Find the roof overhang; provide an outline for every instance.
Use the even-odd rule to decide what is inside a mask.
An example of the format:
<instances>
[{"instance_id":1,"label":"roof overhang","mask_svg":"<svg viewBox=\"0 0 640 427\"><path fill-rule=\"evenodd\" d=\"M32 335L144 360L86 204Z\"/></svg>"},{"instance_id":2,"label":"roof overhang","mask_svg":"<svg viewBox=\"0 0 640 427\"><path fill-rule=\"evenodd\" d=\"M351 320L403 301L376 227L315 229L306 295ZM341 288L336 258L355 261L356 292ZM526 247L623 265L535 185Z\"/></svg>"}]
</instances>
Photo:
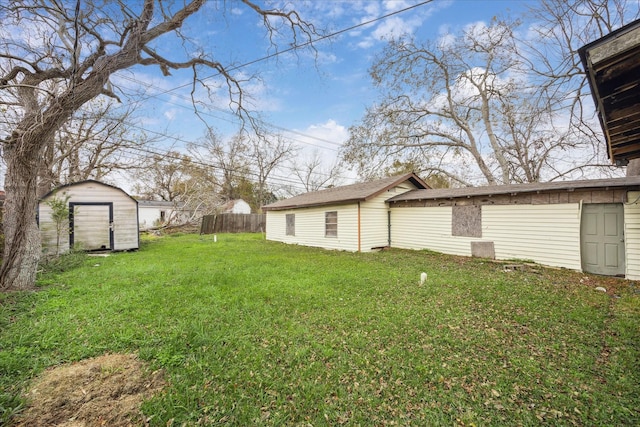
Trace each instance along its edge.
<instances>
[{"instance_id":1,"label":"roof overhang","mask_svg":"<svg viewBox=\"0 0 640 427\"><path fill-rule=\"evenodd\" d=\"M579 54L585 70L600 121L606 140L610 162L620 165L626 165L629 160L640 158L640 19L619 29L579 49Z\"/></svg>"}]
</instances>

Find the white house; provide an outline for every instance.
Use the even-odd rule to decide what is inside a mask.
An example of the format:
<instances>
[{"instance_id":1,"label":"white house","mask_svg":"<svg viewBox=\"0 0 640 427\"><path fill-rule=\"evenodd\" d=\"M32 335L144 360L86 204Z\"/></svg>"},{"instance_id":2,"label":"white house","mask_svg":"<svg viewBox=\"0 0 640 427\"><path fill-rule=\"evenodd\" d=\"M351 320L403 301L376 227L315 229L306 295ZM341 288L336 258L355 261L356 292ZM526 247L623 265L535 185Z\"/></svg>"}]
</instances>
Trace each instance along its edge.
<instances>
[{"instance_id":1,"label":"white house","mask_svg":"<svg viewBox=\"0 0 640 427\"><path fill-rule=\"evenodd\" d=\"M157 226L165 225L169 223L182 223L189 220L189 212L184 211L182 203L167 201L145 200L139 200L139 226L141 230L145 230Z\"/></svg>"},{"instance_id":2,"label":"white house","mask_svg":"<svg viewBox=\"0 0 640 427\"><path fill-rule=\"evenodd\" d=\"M139 248L138 207L138 202L120 188L92 180L88 180L58 187L41 198L38 207L38 222L41 233L43 251L48 252L66 252L71 247L78 247L87 250L130 250ZM52 218L52 210L48 202L55 198L62 200L67 200L68 219L58 225Z\"/></svg>"},{"instance_id":3,"label":"white house","mask_svg":"<svg viewBox=\"0 0 640 427\"><path fill-rule=\"evenodd\" d=\"M388 207L385 202L392 197L411 190L428 188L427 184L414 173L386 178L370 182L337 187L301 195L266 205L262 208L266 213L266 238L270 240L333 249L364 252L389 245L390 238L388 224Z\"/></svg>"},{"instance_id":4,"label":"white house","mask_svg":"<svg viewBox=\"0 0 640 427\"><path fill-rule=\"evenodd\" d=\"M237 199L235 200L230 200L220 207L220 213L243 214L251 214L251 208L248 203L241 199Z\"/></svg>"},{"instance_id":5,"label":"white house","mask_svg":"<svg viewBox=\"0 0 640 427\"><path fill-rule=\"evenodd\" d=\"M397 194L382 192L368 201L374 202L376 215L370 215L368 205L359 199L353 201L342 195L351 193L354 185L302 195L266 206L267 216L267 239L320 247L358 251L366 251L377 246L386 246L410 249L428 249L451 254L502 259L526 259L542 264L600 274L624 276L634 280L640 279L640 176L626 178L447 189L430 189L413 184L413 189L391 186L389 190L396 188ZM367 188L367 184L356 184L362 187Z\"/></svg>"}]
</instances>

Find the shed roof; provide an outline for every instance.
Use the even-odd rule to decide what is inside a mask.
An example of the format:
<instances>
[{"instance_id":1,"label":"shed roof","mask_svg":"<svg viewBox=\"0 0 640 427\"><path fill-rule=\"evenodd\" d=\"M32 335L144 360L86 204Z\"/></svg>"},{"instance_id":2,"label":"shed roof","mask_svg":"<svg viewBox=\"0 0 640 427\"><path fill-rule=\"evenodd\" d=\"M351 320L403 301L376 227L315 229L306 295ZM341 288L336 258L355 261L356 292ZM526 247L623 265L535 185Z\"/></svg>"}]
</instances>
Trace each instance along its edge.
<instances>
[{"instance_id":1,"label":"shed roof","mask_svg":"<svg viewBox=\"0 0 640 427\"><path fill-rule=\"evenodd\" d=\"M611 161L620 164L625 164L631 159L640 158L640 19L627 25L579 49L579 54L585 70L597 110L599 119L607 141L608 154Z\"/></svg>"},{"instance_id":2,"label":"shed roof","mask_svg":"<svg viewBox=\"0 0 640 427\"><path fill-rule=\"evenodd\" d=\"M270 211L340 204L355 203L370 200L385 191L407 181L410 182L418 188L425 189L430 187L423 180L413 173L409 173L403 175L390 177L368 182L336 187L304 194L276 202L263 206L263 211Z\"/></svg>"},{"instance_id":3,"label":"shed roof","mask_svg":"<svg viewBox=\"0 0 640 427\"><path fill-rule=\"evenodd\" d=\"M526 193L556 192L595 189L635 188L640 189L640 176L631 176L633 177L587 180L521 184L443 189L413 190L394 197L389 200L390 203L404 201L448 199L473 197L476 196L487 196L508 194L512 195Z\"/></svg>"},{"instance_id":4,"label":"shed roof","mask_svg":"<svg viewBox=\"0 0 640 427\"><path fill-rule=\"evenodd\" d=\"M113 185L104 183L96 180L88 179L90 180L85 180L77 182L65 184L57 187L41 197L40 200L43 200L53 194L63 190L70 187L86 184L96 184L112 188L121 192L126 196L137 203L139 202L126 192L120 188Z\"/></svg>"}]
</instances>

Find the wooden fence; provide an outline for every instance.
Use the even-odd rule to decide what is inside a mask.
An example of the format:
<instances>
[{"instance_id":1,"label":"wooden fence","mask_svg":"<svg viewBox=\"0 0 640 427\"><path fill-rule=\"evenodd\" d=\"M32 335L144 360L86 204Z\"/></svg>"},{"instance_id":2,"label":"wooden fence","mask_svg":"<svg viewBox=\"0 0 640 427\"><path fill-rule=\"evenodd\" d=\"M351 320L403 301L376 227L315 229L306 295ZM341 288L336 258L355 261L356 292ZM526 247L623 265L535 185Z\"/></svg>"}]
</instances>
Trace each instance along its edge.
<instances>
[{"instance_id":1,"label":"wooden fence","mask_svg":"<svg viewBox=\"0 0 640 427\"><path fill-rule=\"evenodd\" d=\"M200 234L227 233L252 233L265 232L266 228L266 214L219 214L217 215L207 215L203 216L200 230Z\"/></svg>"}]
</instances>

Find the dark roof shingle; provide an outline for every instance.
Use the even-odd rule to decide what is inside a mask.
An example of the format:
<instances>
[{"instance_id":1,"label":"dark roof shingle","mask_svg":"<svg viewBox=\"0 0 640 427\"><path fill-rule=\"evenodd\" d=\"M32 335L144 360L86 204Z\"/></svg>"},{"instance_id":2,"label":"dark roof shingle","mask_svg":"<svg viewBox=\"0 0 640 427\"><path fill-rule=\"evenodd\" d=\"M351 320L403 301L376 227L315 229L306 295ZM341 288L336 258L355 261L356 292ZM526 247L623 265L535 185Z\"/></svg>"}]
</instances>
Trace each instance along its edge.
<instances>
[{"instance_id":1,"label":"dark roof shingle","mask_svg":"<svg viewBox=\"0 0 640 427\"><path fill-rule=\"evenodd\" d=\"M282 200L263 206L264 211L270 211L309 207L322 206L327 205L352 203L369 200L383 192L406 181L409 181L419 188L429 188L427 184L415 174L411 173L405 175L389 177L373 181L331 188L323 190L307 193Z\"/></svg>"},{"instance_id":2,"label":"dark roof shingle","mask_svg":"<svg viewBox=\"0 0 640 427\"><path fill-rule=\"evenodd\" d=\"M421 200L449 199L465 197L528 193L535 192L566 191L570 191L582 189L601 189L640 186L640 176L631 176L633 177L588 180L572 181L565 181L504 185L442 189L413 190L394 197L388 201L393 202Z\"/></svg>"}]
</instances>

